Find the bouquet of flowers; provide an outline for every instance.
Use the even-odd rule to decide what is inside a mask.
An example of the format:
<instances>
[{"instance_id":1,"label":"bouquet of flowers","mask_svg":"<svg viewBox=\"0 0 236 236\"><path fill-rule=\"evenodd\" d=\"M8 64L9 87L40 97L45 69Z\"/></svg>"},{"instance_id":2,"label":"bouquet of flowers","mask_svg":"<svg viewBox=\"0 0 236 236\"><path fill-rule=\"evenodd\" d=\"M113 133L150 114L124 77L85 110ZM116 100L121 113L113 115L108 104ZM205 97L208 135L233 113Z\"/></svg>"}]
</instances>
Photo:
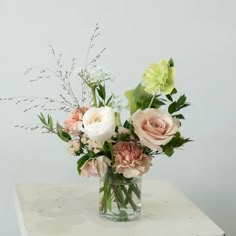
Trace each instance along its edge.
<instances>
[{"instance_id":1,"label":"bouquet of flowers","mask_svg":"<svg viewBox=\"0 0 236 236\"><path fill-rule=\"evenodd\" d=\"M90 176L101 177L100 194L100 214L114 220L127 220L134 219L140 212L140 177L150 169L155 156L164 154L170 157L176 149L191 140L183 137L180 131L181 121L185 118L179 111L188 106L185 95L178 96L176 100L177 91L174 84L175 70L173 59L167 60L163 59L156 63L150 64L145 70L136 87L125 92L125 96L127 100L126 108L130 113L129 117L121 120L121 104L119 98L106 90L106 83L112 79L112 75L101 67L96 66L96 62L103 53L104 49L88 64L89 53L98 34L98 25L91 38L85 66L76 70L76 75L81 79L81 98L77 97L71 86L70 78L74 71L75 63L73 58L71 70L62 71L60 63L61 54L57 55L51 46L53 55L57 57L57 63L58 69L52 74L61 79L64 93L60 95L60 101L48 97L40 98L23 98L17 102L25 101L32 102L38 99L42 99L46 102L39 106L44 110L47 104L57 103L61 105L60 109L69 113L68 118L61 124L54 122L52 116L40 113L39 118L42 124L42 128L48 132L56 135L67 144L69 153L78 157L77 168L79 174L83 176ZM38 79L52 76L47 74L47 69L41 69ZM32 108L40 107L36 105L26 109L26 111ZM27 74L33 69L31 68L27 70ZM36 126L29 129L35 129L40 126ZM11 100L15 98L7 98Z\"/></svg>"}]
</instances>

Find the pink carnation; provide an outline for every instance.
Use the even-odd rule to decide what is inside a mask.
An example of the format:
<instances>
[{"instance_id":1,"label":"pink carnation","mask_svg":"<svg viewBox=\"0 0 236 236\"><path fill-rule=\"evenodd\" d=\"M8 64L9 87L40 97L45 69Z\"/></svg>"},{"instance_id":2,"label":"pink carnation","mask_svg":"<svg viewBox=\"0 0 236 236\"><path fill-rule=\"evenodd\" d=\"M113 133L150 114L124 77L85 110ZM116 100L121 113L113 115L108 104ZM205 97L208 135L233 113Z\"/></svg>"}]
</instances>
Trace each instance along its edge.
<instances>
[{"instance_id":1,"label":"pink carnation","mask_svg":"<svg viewBox=\"0 0 236 236\"><path fill-rule=\"evenodd\" d=\"M69 117L68 117L64 123L65 130L70 134L76 136L80 132L80 128L82 124L83 114L89 109L86 107L82 108L80 108L73 111Z\"/></svg>"},{"instance_id":2,"label":"pink carnation","mask_svg":"<svg viewBox=\"0 0 236 236\"><path fill-rule=\"evenodd\" d=\"M151 162L152 158L148 156L143 153L141 148L133 141L125 142L120 141L114 146L114 150L115 162L116 173L121 173L127 178L131 178L136 176L140 176L147 172L151 166Z\"/></svg>"}]
</instances>

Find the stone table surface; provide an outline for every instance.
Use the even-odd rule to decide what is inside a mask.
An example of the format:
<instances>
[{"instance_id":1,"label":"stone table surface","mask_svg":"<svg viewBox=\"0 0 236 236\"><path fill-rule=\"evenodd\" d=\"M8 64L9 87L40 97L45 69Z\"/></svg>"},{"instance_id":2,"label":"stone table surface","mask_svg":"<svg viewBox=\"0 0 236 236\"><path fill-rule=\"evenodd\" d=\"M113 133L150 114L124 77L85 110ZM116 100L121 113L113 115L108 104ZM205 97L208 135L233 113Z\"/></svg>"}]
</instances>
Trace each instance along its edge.
<instances>
[{"instance_id":1,"label":"stone table surface","mask_svg":"<svg viewBox=\"0 0 236 236\"><path fill-rule=\"evenodd\" d=\"M98 184L93 183L85 184L59 184L55 185L49 184L21 184L16 186L16 208L21 234L23 236L95 236L115 236L117 235L122 236L127 235L144 236L148 234L159 236L224 236L224 232L195 205L179 191L176 188L171 182L164 180L145 180L142 184L142 216L139 220L131 222L113 222L102 219L98 215Z\"/></svg>"}]
</instances>

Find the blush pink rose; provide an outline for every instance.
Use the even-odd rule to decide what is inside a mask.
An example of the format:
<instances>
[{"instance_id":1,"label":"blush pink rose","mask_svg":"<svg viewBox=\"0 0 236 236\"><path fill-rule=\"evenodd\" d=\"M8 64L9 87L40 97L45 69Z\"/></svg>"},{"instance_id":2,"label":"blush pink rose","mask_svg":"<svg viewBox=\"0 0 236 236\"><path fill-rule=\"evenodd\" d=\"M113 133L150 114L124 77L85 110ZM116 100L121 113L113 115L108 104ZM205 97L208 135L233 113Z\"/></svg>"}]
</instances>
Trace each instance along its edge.
<instances>
[{"instance_id":1,"label":"blush pink rose","mask_svg":"<svg viewBox=\"0 0 236 236\"><path fill-rule=\"evenodd\" d=\"M82 107L84 108L81 108L74 110L71 114L66 120L64 123L64 127L67 132L72 135L77 135L79 133L81 125L82 125L82 121L84 113L89 109L86 107Z\"/></svg>"},{"instance_id":2,"label":"blush pink rose","mask_svg":"<svg viewBox=\"0 0 236 236\"><path fill-rule=\"evenodd\" d=\"M101 177L105 175L107 171L108 165L112 164L111 163L111 161L108 157L104 156L101 156L87 160L81 168L81 175L87 177L93 176L96 177Z\"/></svg>"},{"instance_id":3,"label":"blush pink rose","mask_svg":"<svg viewBox=\"0 0 236 236\"><path fill-rule=\"evenodd\" d=\"M132 120L135 132L139 138L141 144L148 147L154 151L162 151L160 146L168 143L172 139L174 135L178 130L180 125L178 119L174 118L167 112L163 110L150 108L143 110L137 110L132 116Z\"/></svg>"},{"instance_id":4,"label":"blush pink rose","mask_svg":"<svg viewBox=\"0 0 236 236\"><path fill-rule=\"evenodd\" d=\"M116 143L114 147L115 164L114 165L116 169L116 173L120 173L124 175L127 178L131 178L136 176L140 176L147 172L151 166L151 162L152 158L147 156L143 153L141 148L137 146L137 144L133 141L125 142L119 141L121 142Z\"/></svg>"}]
</instances>

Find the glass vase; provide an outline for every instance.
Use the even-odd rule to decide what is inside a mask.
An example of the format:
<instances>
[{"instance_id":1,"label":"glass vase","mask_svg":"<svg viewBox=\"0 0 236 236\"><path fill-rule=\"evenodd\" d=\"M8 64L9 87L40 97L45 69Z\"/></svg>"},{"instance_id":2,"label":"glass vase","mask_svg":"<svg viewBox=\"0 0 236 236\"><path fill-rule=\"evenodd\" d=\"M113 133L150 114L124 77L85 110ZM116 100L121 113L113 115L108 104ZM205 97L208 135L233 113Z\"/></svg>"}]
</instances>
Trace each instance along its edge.
<instances>
[{"instance_id":1,"label":"glass vase","mask_svg":"<svg viewBox=\"0 0 236 236\"><path fill-rule=\"evenodd\" d=\"M105 176L100 178L100 186L99 190L100 194L99 203L99 212L100 216L106 219L113 221L131 221L135 220L139 218L141 214L141 177L126 178L122 175L118 174L112 175L106 174Z\"/></svg>"}]
</instances>

